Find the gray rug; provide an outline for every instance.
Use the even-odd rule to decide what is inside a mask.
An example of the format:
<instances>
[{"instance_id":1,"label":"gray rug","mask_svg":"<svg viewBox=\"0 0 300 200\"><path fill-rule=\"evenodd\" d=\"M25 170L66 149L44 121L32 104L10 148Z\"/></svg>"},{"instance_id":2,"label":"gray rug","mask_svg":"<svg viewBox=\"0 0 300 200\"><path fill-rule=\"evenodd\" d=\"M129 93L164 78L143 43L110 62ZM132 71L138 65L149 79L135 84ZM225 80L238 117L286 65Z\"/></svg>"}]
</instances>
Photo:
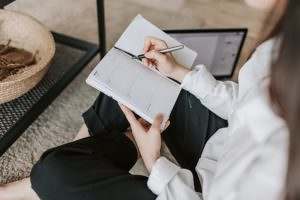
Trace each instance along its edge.
<instances>
[{"instance_id":1,"label":"gray rug","mask_svg":"<svg viewBox=\"0 0 300 200\"><path fill-rule=\"evenodd\" d=\"M0 159L0 183L3 183L15 180L28 176L29 173L32 166L46 149L71 141L82 124L81 114L92 102L95 97L98 93L97 91L87 86L84 81L89 70L87 68L84 72L80 74L48 108L27 130Z\"/></svg>"}]
</instances>

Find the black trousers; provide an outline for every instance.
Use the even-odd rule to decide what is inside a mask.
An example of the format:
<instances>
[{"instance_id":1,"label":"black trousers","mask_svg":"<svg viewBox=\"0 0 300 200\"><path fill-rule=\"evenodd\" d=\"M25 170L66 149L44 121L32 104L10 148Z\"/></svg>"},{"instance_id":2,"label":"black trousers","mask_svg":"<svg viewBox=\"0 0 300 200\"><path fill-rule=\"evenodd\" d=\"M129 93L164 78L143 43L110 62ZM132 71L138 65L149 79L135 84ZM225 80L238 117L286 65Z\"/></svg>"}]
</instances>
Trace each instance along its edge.
<instances>
[{"instance_id":1,"label":"black trousers","mask_svg":"<svg viewBox=\"0 0 300 200\"><path fill-rule=\"evenodd\" d=\"M152 200L157 197L147 188L147 177L129 174L129 170L133 167L137 159L137 150L133 142L126 137L124 132L129 126L128 122L116 102L112 99L102 94L100 94L91 108L82 115L89 130L91 137L86 138L51 149L45 152L33 168L31 174L31 178L32 188L42 200L91 200L110 199L114 200L121 199L130 200L139 199ZM195 167L205 144L209 137L214 134L216 130L227 125L227 122L215 115L202 105L198 99L186 91L182 90L170 117L170 125L163 135L165 141L171 152L182 167L190 170L194 173L195 187L199 192L201 188L195 171Z\"/></svg>"}]
</instances>

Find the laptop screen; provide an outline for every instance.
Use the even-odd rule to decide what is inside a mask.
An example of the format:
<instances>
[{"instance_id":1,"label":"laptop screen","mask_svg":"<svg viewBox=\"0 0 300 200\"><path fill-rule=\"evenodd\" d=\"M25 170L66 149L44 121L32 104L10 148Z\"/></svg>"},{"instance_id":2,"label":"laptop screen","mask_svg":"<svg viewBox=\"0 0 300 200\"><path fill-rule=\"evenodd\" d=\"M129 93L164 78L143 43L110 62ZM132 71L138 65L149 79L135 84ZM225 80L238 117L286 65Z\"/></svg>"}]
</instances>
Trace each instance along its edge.
<instances>
[{"instance_id":1,"label":"laptop screen","mask_svg":"<svg viewBox=\"0 0 300 200\"><path fill-rule=\"evenodd\" d=\"M180 42L192 49L198 53L198 55L193 65L204 64L208 69L214 76L219 77L228 78L232 76L239 58L240 54L245 38L247 34L247 29L222 29L210 30L204 29L206 30L172 30L166 31L169 35L173 37Z\"/></svg>"}]
</instances>

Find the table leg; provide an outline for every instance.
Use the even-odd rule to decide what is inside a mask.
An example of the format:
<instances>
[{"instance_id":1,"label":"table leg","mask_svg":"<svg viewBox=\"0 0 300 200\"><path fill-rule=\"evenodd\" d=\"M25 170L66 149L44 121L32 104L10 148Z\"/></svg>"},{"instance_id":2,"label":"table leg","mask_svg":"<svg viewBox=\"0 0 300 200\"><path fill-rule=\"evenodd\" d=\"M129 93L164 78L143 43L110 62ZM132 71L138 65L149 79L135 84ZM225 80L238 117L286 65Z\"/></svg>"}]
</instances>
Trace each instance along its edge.
<instances>
[{"instance_id":1,"label":"table leg","mask_svg":"<svg viewBox=\"0 0 300 200\"><path fill-rule=\"evenodd\" d=\"M99 45L101 57L103 57L106 53L106 36L105 19L105 5L104 0L97 0L97 9L98 25L98 29Z\"/></svg>"}]
</instances>

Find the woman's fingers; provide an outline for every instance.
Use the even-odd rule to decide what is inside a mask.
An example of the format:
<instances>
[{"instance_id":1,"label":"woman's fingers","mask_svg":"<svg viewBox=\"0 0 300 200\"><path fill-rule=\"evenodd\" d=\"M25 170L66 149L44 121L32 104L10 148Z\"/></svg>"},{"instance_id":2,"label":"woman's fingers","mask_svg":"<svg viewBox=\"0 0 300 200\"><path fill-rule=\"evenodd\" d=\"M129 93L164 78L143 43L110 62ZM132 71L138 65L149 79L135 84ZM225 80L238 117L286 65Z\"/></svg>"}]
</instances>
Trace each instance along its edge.
<instances>
[{"instance_id":1,"label":"woman's fingers","mask_svg":"<svg viewBox=\"0 0 300 200\"><path fill-rule=\"evenodd\" d=\"M157 51L149 51L151 52L147 52L145 55L146 58L155 60L160 61L164 61L162 60L166 59L166 55L163 54Z\"/></svg>"},{"instance_id":2,"label":"woman's fingers","mask_svg":"<svg viewBox=\"0 0 300 200\"><path fill-rule=\"evenodd\" d=\"M162 114L158 114L155 118L153 122L151 128L150 126L150 131L156 131L160 133L161 132L161 128L164 116Z\"/></svg>"},{"instance_id":3,"label":"woman's fingers","mask_svg":"<svg viewBox=\"0 0 300 200\"><path fill-rule=\"evenodd\" d=\"M151 41L147 38L146 37L144 44L143 52L145 53L149 51L151 46Z\"/></svg>"},{"instance_id":4,"label":"woman's fingers","mask_svg":"<svg viewBox=\"0 0 300 200\"><path fill-rule=\"evenodd\" d=\"M157 63L162 62L163 62L167 55L162 54L158 52L158 51L162 49L167 48L167 44L164 41L157 38L151 37L146 37L145 40L144 48L143 50L146 58L142 60L142 63L146 66L150 67L151 68L156 68Z\"/></svg>"},{"instance_id":5,"label":"woman's fingers","mask_svg":"<svg viewBox=\"0 0 300 200\"><path fill-rule=\"evenodd\" d=\"M142 118L138 119L135 116L131 110L125 106L119 103L119 105L125 116L129 122L132 129L133 133L135 136L136 137L135 133L138 132L145 132L148 128L151 125L143 119ZM149 130L150 132L152 131L156 132L161 133L162 122L163 122L164 117L162 114L158 114L155 118ZM166 123L164 128L162 129L164 130L169 126L170 122L169 119Z\"/></svg>"},{"instance_id":6,"label":"woman's fingers","mask_svg":"<svg viewBox=\"0 0 300 200\"><path fill-rule=\"evenodd\" d=\"M163 131L167 129L169 126L170 125L170 121L168 120L165 124L164 129L163 127Z\"/></svg>"},{"instance_id":7,"label":"woman's fingers","mask_svg":"<svg viewBox=\"0 0 300 200\"><path fill-rule=\"evenodd\" d=\"M119 103L119 105L121 109L125 115L125 116L129 122L134 122L136 119L134 115L131 110L130 110L125 106L123 104Z\"/></svg>"},{"instance_id":8,"label":"woman's fingers","mask_svg":"<svg viewBox=\"0 0 300 200\"><path fill-rule=\"evenodd\" d=\"M150 63L148 59L147 58L143 58L142 61L143 65L150 67Z\"/></svg>"},{"instance_id":9,"label":"woman's fingers","mask_svg":"<svg viewBox=\"0 0 300 200\"><path fill-rule=\"evenodd\" d=\"M153 37L150 36L145 38L144 47L144 53L145 53L153 49L158 50L165 48L167 48L167 44L164 41L154 37ZM152 47L154 48L151 48Z\"/></svg>"},{"instance_id":10,"label":"woman's fingers","mask_svg":"<svg viewBox=\"0 0 300 200\"><path fill-rule=\"evenodd\" d=\"M141 129L142 128L143 130L143 126L140 123L136 118L132 111L125 106L119 103L119 105L125 116L130 124L130 125L132 129L137 128Z\"/></svg>"},{"instance_id":11,"label":"woman's fingers","mask_svg":"<svg viewBox=\"0 0 300 200\"><path fill-rule=\"evenodd\" d=\"M150 129L148 128L152 125L151 124L142 118L139 118L138 120L143 127L147 129Z\"/></svg>"}]
</instances>

